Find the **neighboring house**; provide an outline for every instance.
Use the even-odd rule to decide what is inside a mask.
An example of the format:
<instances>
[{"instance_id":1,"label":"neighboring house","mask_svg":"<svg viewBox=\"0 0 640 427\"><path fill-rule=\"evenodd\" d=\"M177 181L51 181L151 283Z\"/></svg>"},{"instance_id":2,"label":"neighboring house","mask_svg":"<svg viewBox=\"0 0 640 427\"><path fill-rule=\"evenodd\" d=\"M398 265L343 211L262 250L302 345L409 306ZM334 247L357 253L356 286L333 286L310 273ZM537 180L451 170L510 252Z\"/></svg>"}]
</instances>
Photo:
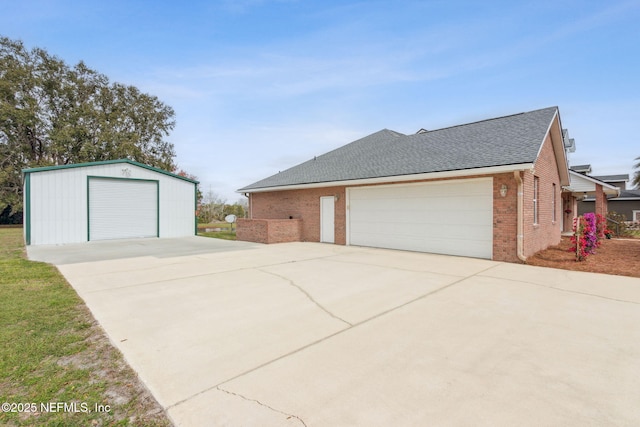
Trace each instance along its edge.
<instances>
[{"instance_id":1,"label":"neighboring house","mask_svg":"<svg viewBox=\"0 0 640 427\"><path fill-rule=\"evenodd\" d=\"M573 218L584 213L581 209L582 201L588 198L592 201L589 212L593 212L605 216L610 209L610 201L619 195L620 190L615 186L584 173L591 170L589 165L576 166L569 169L570 185L564 188L565 192L563 195L564 215L564 231L568 232L572 231L572 226ZM575 169L585 171L580 173Z\"/></svg>"},{"instance_id":2,"label":"neighboring house","mask_svg":"<svg viewBox=\"0 0 640 427\"><path fill-rule=\"evenodd\" d=\"M560 241L563 224L563 187L570 185L563 133L558 107L543 109L456 126L408 135L385 129L238 190L249 197L249 219L238 220L237 237L241 240L272 242L299 240L419 251L484 258L505 261L519 261Z\"/></svg>"},{"instance_id":3,"label":"neighboring house","mask_svg":"<svg viewBox=\"0 0 640 427\"><path fill-rule=\"evenodd\" d=\"M608 184L619 189L619 195L609 198L608 203L608 210L624 215L627 221L640 222L640 189L627 189L627 184L629 181L629 174L620 174L616 175L592 176L590 177ZM581 215L587 212L595 212L595 198L591 196L587 196L578 203L578 213ZM592 172L589 164L585 166L589 166L588 173ZM575 166L570 168L575 171Z\"/></svg>"},{"instance_id":4,"label":"neighboring house","mask_svg":"<svg viewBox=\"0 0 640 427\"><path fill-rule=\"evenodd\" d=\"M142 237L174 237L193 236L196 232L195 210L197 186L198 182L160 169L126 159L23 169L24 195L24 237L27 245L78 243L97 240L137 238Z\"/></svg>"}]
</instances>

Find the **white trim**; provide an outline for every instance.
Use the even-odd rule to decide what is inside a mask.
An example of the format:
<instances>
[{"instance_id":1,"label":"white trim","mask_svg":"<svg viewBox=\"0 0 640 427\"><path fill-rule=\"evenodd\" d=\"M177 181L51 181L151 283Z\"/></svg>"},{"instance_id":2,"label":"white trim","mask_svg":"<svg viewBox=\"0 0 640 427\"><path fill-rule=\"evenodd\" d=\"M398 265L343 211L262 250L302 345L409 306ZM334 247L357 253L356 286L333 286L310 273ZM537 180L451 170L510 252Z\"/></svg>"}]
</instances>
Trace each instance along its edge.
<instances>
[{"instance_id":1,"label":"white trim","mask_svg":"<svg viewBox=\"0 0 640 427\"><path fill-rule=\"evenodd\" d=\"M539 148L536 156L536 160L538 159L540 155L544 145L544 143L548 135L550 135L551 127L552 129L555 120L558 115L558 109L556 108L554 115L551 120L549 125L539 146ZM551 136L552 144L553 146L553 139ZM554 150L554 158L555 156L555 148ZM564 146L564 140L563 142L563 148ZM562 132L561 130L561 134L562 136Z\"/></svg>"},{"instance_id":2,"label":"white trim","mask_svg":"<svg viewBox=\"0 0 640 427\"><path fill-rule=\"evenodd\" d=\"M321 196L320 199L320 242L325 243L335 243L335 196ZM324 202L329 202L329 206L331 206L333 218L331 218L334 226L333 230L331 230L331 240L324 240L325 227L325 223L324 225L326 219L324 211Z\"/></svg>"},{"instance_id":3,"label":"white trim","mask_svg":"<svg viewBox=\"0 0 640 427\"><path fill-rule=\"evenodd\" d=\"M553 194L552 199L552 222L554 225L557 221L557 185L556 183L552 183L552 190Z\"/></svg>"},{"instance_id":4,"label":"white trim","mask_svg":"<svg viewBox=\"0 0 640 427\"><path fill-rule=\"evenodd\" d=\"M533 205L533 225L539 225L539 213L540 208L539 203L539 196L540 184L539 177L534 175L533 188L533 197L532 201Z\"/></svg>"},{"instance_id":5,"label":"white trim","mask_svg":"<svg viewBox=\"0 0 640 427\"><path fill-rule=\"evenodd\" d=\"M635 222L640 221L640 210L632 210L632 222Z\"/></svg>"},{"instance_id":6,"label":"white trim","mask_svg":"<svg viewBox=\"0 0 640 427\"><path fill-rule=\"evenodd\" d=\"M603 189L607 188L611 190L615 190L617 195L619 196L620 190L618 187L611 185L592 177L576 172L572 170L569 170L570 177L574 177L579 180L582 179L592 183L602 185ZM568 186L563 186L563 189L567 190L572 192L583 193L583 191L575 191L571 188L571 184Z\"/></svg>"},{"instance_id":7,"label":"white trim","mask_svg":"<svg viewBox=\"0 0 640 427\"><path fill-rule=\"evenodd\" d=\"M506 165L469 169L449 171L424 173L405 175L359 179L300 184L237 190L236 193L252 193L278 191L339 186L352 186L372 184L388 183L435 179L442 178L453 178L477 175L490 175L500 173L505 173L533 169L534 163L521 163L523 164Z\"/></svg>"},{"instance_id":8,"label":"white trim","mask_svg":"<svg viewBox=\"0 0 640 427\"><path fill-rule=\"evenodd\" d=\"M345 241L345 245L348 246L350 245L350 203L351 191L350 193L351 188L347 187L345 190L345 198L346 196L345 205L345 222L346 220L345 229L345 234L346 232Z\"/></svg>"}]
</instances>

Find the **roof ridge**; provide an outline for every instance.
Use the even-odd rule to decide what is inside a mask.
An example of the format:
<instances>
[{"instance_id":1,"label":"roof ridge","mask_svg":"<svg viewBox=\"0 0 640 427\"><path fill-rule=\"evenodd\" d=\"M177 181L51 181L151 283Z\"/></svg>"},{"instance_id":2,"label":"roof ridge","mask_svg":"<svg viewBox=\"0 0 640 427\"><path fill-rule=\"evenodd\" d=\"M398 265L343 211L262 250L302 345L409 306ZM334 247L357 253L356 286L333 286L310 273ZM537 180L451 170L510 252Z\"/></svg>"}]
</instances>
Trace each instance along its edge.
<instances>
[{"instance_id":1,"label":"roof ridge","mask_svg":"<svg viewBox=\"0 0 640 427\"><path fill-rule=\"evenodd\" d=\"M495 120L498 120L522 115L550 109L558 109L557 105L556 106L548 107L529 111L506 115L497 117L490 118L467 123L455 125L445 127L426 131L420 134L428 134L434 132L450 129L487 122Z\"/></svg>"}]
</instances>

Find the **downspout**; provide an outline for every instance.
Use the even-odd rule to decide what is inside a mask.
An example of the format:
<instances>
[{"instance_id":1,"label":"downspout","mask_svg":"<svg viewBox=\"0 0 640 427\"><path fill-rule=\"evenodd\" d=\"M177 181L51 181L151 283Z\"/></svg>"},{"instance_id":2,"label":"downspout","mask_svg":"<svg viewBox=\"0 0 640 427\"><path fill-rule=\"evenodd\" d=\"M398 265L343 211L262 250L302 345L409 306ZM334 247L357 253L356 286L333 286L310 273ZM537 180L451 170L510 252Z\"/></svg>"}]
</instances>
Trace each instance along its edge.
<instances>
[{"instance_id":1,"label":"downspout","mask_svg":"<svg viewBox=\"0 0 640 427\"><path fill-rule=\"evenodd\" d=\"M252 200L251 193L244 193L244 196L247 197L248 201L248 217L249 219L253 219L252 212Z\"/></svg>"},{"instance_id":2,"label":"downspout","mask_svg":"<svg viewBox=\"0 0 640 427\"><path fill-rule=\"evenodd\" d=\"M524 254L524 230L523 207L523 183L522 178L520 175L520 171L514 171L514 177L518 185L517 188L517 258L523 262L526 262L526 257Z\"/></svg>"}]
</instances>

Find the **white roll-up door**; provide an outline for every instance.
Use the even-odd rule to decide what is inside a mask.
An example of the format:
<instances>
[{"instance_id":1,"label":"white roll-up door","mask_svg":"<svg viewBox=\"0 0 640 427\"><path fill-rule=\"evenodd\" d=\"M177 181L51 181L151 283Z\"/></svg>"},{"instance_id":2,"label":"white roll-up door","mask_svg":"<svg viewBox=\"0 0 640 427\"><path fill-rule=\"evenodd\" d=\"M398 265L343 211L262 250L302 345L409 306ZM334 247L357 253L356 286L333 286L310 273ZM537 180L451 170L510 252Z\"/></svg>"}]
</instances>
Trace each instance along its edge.
<instances>
[{"instance_id":1,"label":"white roll-up door","mask_svg":"<svg viewBox=\"0 0 640 427\"><path fill-rule=\"evenodd\" d=\"M158 191L158 181L89 177L89 210L89 240L98 240L152 237L158 237L158 220L159 216Z\"/></svg>"},{"instance_id":2,"label":"white roll-up door","mask_svg":"<svg viewBox=\"0 0 640 427\"><path fill-rule=\"evenodd\" d=\"M444 181L425 183L349 188L348 212L349 244L355 245L407 250L491 259L493 250L493 204L492 189L493 183L491 178Z\"/></svg>"}]
</instances>

